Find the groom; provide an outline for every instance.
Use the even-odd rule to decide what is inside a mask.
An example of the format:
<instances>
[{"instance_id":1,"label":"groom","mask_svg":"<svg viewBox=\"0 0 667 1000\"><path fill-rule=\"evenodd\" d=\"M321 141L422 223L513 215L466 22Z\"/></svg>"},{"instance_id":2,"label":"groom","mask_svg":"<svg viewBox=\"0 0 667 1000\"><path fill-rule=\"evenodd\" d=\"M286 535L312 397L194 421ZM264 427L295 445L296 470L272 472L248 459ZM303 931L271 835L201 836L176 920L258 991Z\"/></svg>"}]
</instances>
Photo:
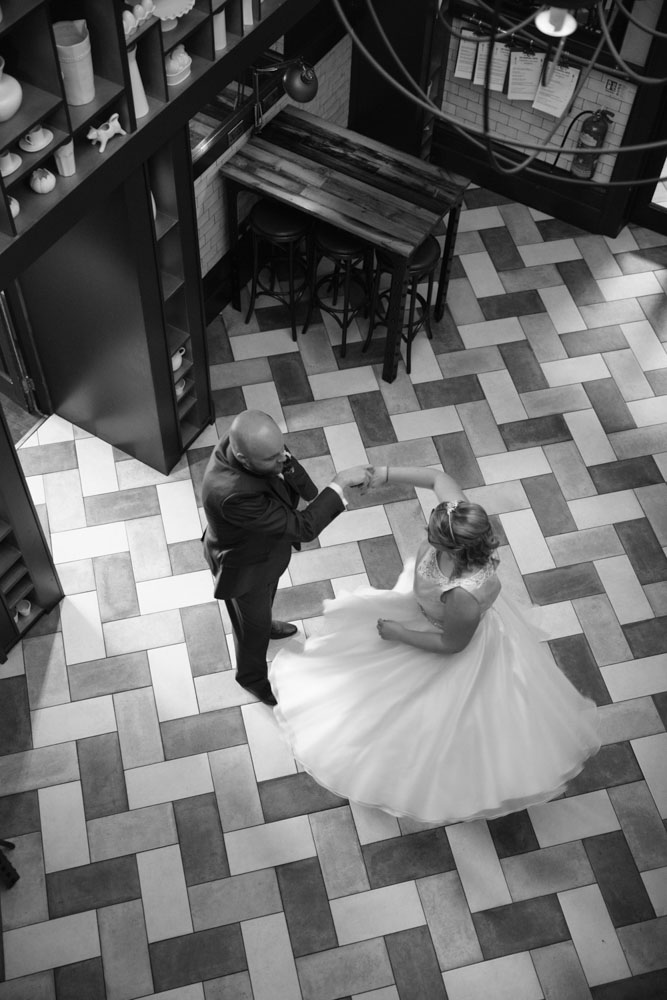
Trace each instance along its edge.
<instances>
[{"instance_id":1,"label":"groom","mask_svg":"<svg viewBox=\"0 0 667 1000\"><path fill-rule=\"evenodd\" d=\"M298 631L293 624L272 620L272 605L279 579L289 563L292 548L312 540L347 507L345 489L367 485L371 475L365 466L339 472L320 494L305 470L285 447L281 431L270 416L258 410L247 410L235 417L226 436L220 439L207 465L202 486L202 498L207 524L203 537L204 553L214 578L214 596L225 601L232 623L236 654L238 683L268 705L276 705L267 677L266 656L269 640L286 638ZM297 509L300 498L310 502L307 506Z\"/></svg>"}]
</instances>

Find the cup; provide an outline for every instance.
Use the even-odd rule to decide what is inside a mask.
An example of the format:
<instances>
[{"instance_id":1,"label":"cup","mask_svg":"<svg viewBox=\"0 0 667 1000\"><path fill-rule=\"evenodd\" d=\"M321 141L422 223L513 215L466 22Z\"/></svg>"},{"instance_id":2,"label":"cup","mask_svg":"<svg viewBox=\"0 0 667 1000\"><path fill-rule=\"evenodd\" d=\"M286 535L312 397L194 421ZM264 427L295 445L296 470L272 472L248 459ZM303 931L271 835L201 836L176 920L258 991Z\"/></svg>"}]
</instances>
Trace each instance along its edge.
<instances>
[{"instance_id":1,"label":"cup","mask_svg":"<svg viewBox=\"0 0 667 1000\"><path fill-rule=\"evenodd\" d=\"M24 135L22 142L23 148L27 151L37 151L47 145L50 140L49 135L53 136L45 130L41 124L33 127L29 132Z\"/></svg>"},{"instance_id":2,"label":"cup","mask_svg":"<svg viewBox=\"0 0 667 1000\"><path fill-rule=\"evenodd\" d=\"M185 390L186 383L184 378L181 378L175 385L175 391L177 397L181 397Z\"/></svg>"},{"instance_id":3,"label":"cup","mask_svg":"<svg viewBox=\"0 0 667 1000\"><path fill-rule=\"evenodd\" d=\"M17 602L16 609L17 613L22 617L26 617L30 614L31 610L31 602L26 599L22 599Z\"/></svg>"},{"instance_id":4,"label":"cup","mask_svg":"<svg viewBox=\"0 0 667 1000\"><path fill-rule=\"evenodd\" d=\"M70 176L74 174L76 170L74 151L74 143L72 139L57 148L54 154L56 165L58 172L61 176Z\"/></svg>"},{"instance_id":5,"label":"cup","mask_svg":"<svg viewBox=\"0 0 667 1000\"><path fill-rule=\"evenodd\" d=\"M183 362L183 356L185 355L186 347L181 347L172 355L171 359L172 367L173 371L177 371L181 366Z\"/></svg>"},{"instance_id":6,"label":"cup","mask_svg":"<svg viewBox=\"0 0 667 1000\"><path fill-rule=\"evenodd\" d=\"M5 150L0 153L0 176L6 176L12 173L20 166L22 161L19 155L9 150Z\"/></svg>"}]
</instances>

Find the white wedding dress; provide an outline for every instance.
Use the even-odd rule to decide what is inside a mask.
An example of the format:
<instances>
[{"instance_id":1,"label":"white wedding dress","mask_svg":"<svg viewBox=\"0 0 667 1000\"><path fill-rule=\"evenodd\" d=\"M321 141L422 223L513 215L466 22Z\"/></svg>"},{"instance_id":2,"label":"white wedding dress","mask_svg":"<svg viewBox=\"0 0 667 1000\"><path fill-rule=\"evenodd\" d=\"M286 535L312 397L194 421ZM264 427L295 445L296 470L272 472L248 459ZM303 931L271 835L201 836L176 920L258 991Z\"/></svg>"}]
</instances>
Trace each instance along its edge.
<instances>
[{"instance_id":1,"label":"white wedding dress","mask_svg":"<svg viewBox=\"0 0 667 1000\"><path fill-rule=\"evenodd\" d=\"M511 601L499 594L494 565L452 581L439 570L435 550L425 542L392 591L364 588L325 602L322 630L299 647L283 647L271 664L269 678L278 703L274 713L295 757L317 782L348 800L429 823L444 823L501 816L556 797L599 748L596 705L578 693L554 662L547 646ZM441 593L462 586L479 600L482 618L467 648L456 654L426 652L400 642L382 640L376 631L377 618L394 619L413 629L433 631L442 617Z\"/></svg>"}]
</instances>

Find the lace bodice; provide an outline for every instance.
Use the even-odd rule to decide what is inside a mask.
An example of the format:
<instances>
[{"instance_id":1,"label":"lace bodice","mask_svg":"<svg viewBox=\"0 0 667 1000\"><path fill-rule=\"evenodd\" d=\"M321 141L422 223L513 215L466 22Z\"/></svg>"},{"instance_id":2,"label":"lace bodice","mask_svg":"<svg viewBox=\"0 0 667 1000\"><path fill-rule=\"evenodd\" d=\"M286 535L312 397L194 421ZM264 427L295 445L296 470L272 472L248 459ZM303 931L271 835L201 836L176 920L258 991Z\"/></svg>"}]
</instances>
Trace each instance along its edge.
<instances>
[{"instance_id":1,"label":"lace bodice","mask_svg":"<svg viewBox=\"0 0 667 1000\"><path fill-rule=\"evenodd\" d=\"M499 584L497 580L495 564L491 562L475 572L453 578L445 576L438 565L437 552L432 546L427 545L424 551L418 556L415 567L413 587L415 597L426 617L434 624L441 628L443 610L441 595L445 592L458 587L470 591L479 603L482 615L491 607L499 592Z\"/></svg>"}]
</instances>

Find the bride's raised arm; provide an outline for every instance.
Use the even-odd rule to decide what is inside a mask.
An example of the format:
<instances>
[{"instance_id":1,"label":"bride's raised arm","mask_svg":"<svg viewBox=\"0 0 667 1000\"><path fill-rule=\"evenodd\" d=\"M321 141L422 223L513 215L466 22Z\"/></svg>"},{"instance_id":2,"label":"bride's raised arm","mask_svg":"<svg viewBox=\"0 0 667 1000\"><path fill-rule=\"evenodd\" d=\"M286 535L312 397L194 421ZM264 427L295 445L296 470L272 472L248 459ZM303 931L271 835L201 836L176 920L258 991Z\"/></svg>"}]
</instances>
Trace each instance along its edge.
<instances>
[{"instance_id":1,"label":"bride's raised arm","mask_svg":"<svg viewBox=\"0 0 667 1000\"><path fill-rule=\"evenodd\" d=\"M432 489L440 502L448 500L453 501L466 499L459 485L450 475L443 471L422 467L376 466L374 471L370 486L375 488L388 482L408 484L416 487Z\"/></svg>"}]
</instances>

